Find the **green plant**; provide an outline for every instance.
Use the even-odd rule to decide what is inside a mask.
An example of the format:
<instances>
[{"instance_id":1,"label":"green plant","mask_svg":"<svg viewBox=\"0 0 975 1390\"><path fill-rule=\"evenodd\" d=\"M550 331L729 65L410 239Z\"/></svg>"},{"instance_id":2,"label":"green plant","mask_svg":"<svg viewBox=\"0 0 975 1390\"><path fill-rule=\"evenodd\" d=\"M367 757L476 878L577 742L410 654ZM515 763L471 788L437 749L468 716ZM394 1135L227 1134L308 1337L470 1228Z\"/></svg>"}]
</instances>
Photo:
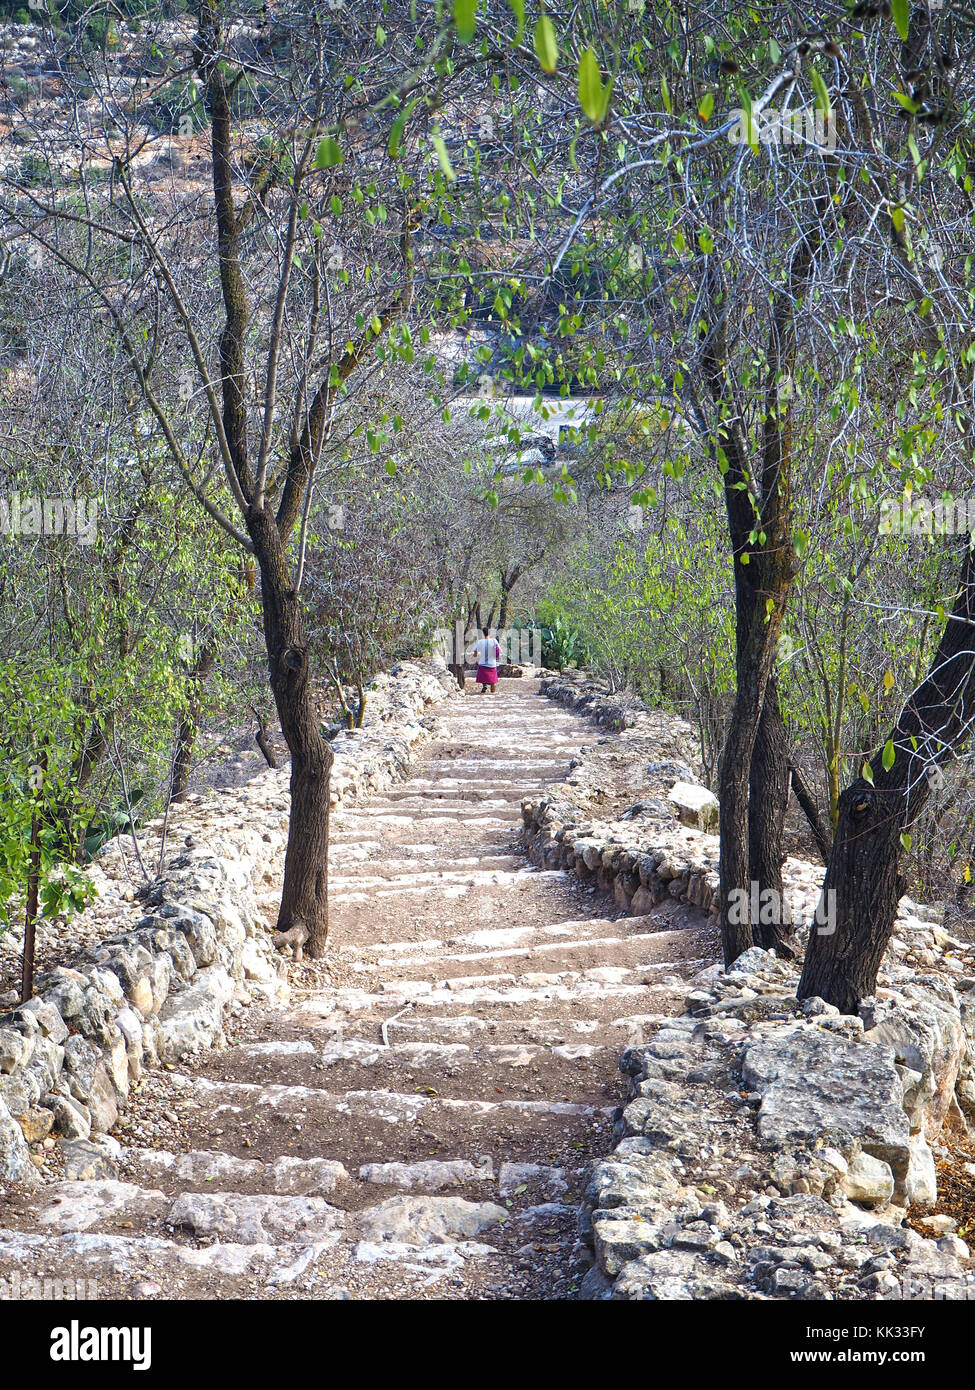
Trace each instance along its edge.
<instances>
[{"instance_id":1,"label":"green plant","mask_svg":"<svg viewBox=\"0 0 975 1390\"><path fill-rule=\"evenodd\" d=\"M60 173L52 167L48 158L28 152L22 159L19 168L19 174L21 181L30 187L36 187L44 185L55 187L60 186L62 179Z\"/></svg>"},{"instance_id":2,"label":"green plant","mask_svg":"<svg viewBox=\"0 0 975 1390\"><path fill-rule=\"evenodd\" d=\"M567 623L562 616L558 614L551 626L542 628L542 663L546 668L562 670L570 666L584 664L584 647L582 637L578 630Z\"/></svg>"}]
</instances>

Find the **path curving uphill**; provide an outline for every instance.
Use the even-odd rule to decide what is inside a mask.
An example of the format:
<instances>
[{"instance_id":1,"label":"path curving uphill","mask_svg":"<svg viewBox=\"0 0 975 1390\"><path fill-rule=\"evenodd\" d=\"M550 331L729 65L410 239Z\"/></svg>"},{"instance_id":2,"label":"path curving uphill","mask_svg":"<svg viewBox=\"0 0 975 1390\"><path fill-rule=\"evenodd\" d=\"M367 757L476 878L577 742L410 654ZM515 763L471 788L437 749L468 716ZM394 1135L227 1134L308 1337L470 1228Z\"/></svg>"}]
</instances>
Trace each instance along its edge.
<instances>
[{"instance_id":1,"label":"path curving uphill","mask_svg":"<svg viewBox=\"0 0 975 1390\"><path fill-rule=\"evenodd\" d=\"M297 967L288 1008L250 1008L234 1021L228 1049L151 1074L117 1135L123 1146L115 1167L94 1157L90 1177L14 1197L0 1210L0 1245L7 1273L95 1281L99 1297L566 1299L574 1296L590 1261L578 1240L577 1211L587 1165L610 1150L615 1110L624 1095L617 1064L621 1048L681 1005L687 980L701 965L704 915L674 901L645 916L627 917L570 873L540 870L528 863L521 838L521 800L564 776L571 757L595 735L592 725L543 698L534 682L510 680L493 696L467 695L440 708L435 738L407 781L336 816L331 871L333 954L327 970Z\"/></svg>"}]
</instances>

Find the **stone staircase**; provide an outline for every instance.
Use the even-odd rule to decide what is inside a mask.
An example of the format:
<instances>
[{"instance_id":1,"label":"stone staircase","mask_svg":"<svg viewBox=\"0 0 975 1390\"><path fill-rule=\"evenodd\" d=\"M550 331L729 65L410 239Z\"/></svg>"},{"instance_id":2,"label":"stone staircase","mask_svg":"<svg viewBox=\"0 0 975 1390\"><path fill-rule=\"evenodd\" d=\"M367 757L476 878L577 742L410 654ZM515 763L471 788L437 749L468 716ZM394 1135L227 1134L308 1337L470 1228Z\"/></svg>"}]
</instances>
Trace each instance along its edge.
<instances>
[{"instance_id":1,"label":"stone staircase","mask_svg":"<svg viewBox=\"0 0 975 1390\"><path fill-rule=\"evenodd\" d=\"M534 869L522 850L520 801L564 776L571 756L594 735L591 725L544 699L531 681L510 680L493 696L468 695L441 708L436 737L408 782L335 816L331 870L333 952L327 964L295 965L291 1006L243 1008L228 1024L229 1048L144 1075L114 1135L97 1143L86 1177L0 1198L0 1262L7 1276L84 1280L101 1298L370 1298L559 1299L572 1297L591 1261L577 1239L577 1209L588 1164L609 1151L615 1110L624 1095L618 1053L678 1009L704 949L704 915L671 901L646 916L626 917L572 873Z\"/></svg>"}]
</instances>

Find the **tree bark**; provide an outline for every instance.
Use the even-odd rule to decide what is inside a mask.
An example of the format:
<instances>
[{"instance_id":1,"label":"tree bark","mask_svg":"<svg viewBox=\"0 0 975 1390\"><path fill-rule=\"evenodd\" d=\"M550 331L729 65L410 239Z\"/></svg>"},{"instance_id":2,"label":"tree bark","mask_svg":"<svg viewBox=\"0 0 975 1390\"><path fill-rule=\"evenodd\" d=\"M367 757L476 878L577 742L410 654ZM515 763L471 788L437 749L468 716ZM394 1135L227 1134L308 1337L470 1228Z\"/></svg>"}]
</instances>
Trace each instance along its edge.
<instances>
[{"instance_id":1,"label":"tree bark","mask_svg":"<svg viewBox=\"0 0 975 1390\"><path fill-rule=\"evenodd\" d=\"M278 765L274 750L269 737L267 720L253 704L251 708L258 722L258 729L255 735L255 741L269 768L276 769Z\"/></svg>"},{"instance_id":2,"label":"tree bark","mask_svg":"<svg viewBox=\"0 0 975 1390\"><path fill-rule=\"evenodd\" d=\"M799 768L790 761L789 768L792 788L795 793L797 801L805 816L824 864L828 863L832 845L832 834L821 814L812 792Z\"/></svg>"},{"instance_id":3,"label":"tree bark","mask_svg":"<svg viewBox=\"0 0 975 1390\"><path fill-rule=\"evenodd\" d=\"M736 697L719 767L719 803L721 930L725 965L729 965L755 943L751 920L742 918L741 902L735 903L733 894L744 892L750 902L752 848L749 810L750 770L778 633L778 622L767 624L758 615L756 606L739 597L737 606L739 632ZM750 622L745 610L752 608Z\"/></svg>"},{"instance_id":4,"label":"tree bark","mask_svg":"<svg viewBox=\"0 0 975 1390\"><path fill-rule=\"evenodd\" d=\"M829 893L835 893L832 914L824 910L825 921L810 932L797 998L819 996L845 1013L855 1013L861 1000L875 991L877 973L893 930L897 905L906 885L898 870L902 834L908 833L931 792L929 773L965 744L975 712L975 566L971 549L966 549L955 604L926 678L907 700L891 736L895 758L888 768L883 767L883 748L870 757L873 785L861 775L840 795L838 823L823 888L825 908L830 908Z\"/></svg>"},{"instance_id":5,"label":"tree bark","mask_svg":"<svg viewBox=\"0 0 975 1390\"><path fill-rule=\"evenodd\" d=\"M309 679L308 647L301 606L290 575L285 550L275 522L266 511L251 511L246 521L261 571L261 597L270 680L282 731L291 755L291 806L282 895L277 923L279 938L315 959L325 953L328 930L328 896L327 873L329 829L329 782L334 753L322 737Z\"/></svg>"},{"instance_id":6,"label":"tree bark","mask_svg":"<svg viewBox=\"0 0 975 1390\"><path fill-rule=\"evenodd\" d=\"M758 923L754 933L755 944L791 959L795 953L789 942L793 927L782 881L782 837L790 787L787 731L781 714L776 680L771 676L767 685L750 764L748 816L749 864L751 882L758 885L761 902L763 894L774 894L780 910L771 921Z\"/></svg>"}]
</instances>

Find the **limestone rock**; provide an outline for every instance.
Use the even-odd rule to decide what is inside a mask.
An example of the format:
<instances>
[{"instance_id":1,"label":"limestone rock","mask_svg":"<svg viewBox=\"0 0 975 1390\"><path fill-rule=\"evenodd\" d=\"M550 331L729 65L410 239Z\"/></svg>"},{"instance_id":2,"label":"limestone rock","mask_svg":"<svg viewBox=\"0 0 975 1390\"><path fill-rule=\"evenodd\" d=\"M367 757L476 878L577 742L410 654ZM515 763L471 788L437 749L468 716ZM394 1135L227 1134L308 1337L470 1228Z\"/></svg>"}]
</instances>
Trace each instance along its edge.
<instances>
[{"instance_id":1,"label":"limestone rock","mask_svg":"<svg viewBox=\"0 0 975 1390\"><path fill-rule=\"evenodd\" d=\"M812 1025L797 1025L792 1029L749 1043L742 1058L742 1076L745 1087L761 1096L757 1130L763 1139L779 1147L825 1140L843 1153L852 1138L859 1139L863 1151L889 1164L896 1178L905 1176L909 1159L909 1122L901 1104L903 1091L891 1049L831 1035Z\"/></svg>"},{"instance_id":2,"label":"limestone rock","mask_svg":"<svg viewBox=\"0 0 975 1390\"><path fill-rule=\"evenodd\" d=\"M719 806L717 797L705 787L682 781L676 783L669 792L667 799L675 808L681 823L706 831L716 830L718 822Z\"/></svg>"},{"instance_id":3,"label":"limestone rock","mask_svg":"<svg viewBox=\"0 0 975 1390\"><path fill-rule=\"evenodd\" d=\"M113 1161L100 1145L84 1140L74 1140L63 1143L62 1150L65 1168L65 1177L72 1180L118 1180L118 1171Z\"/></svg>"},{"instance_id":4,"label":"limestone rock","mask_svg":"<svg viewBox=\"0 0 975 1390\"><path fill-rule=\"evenodd\" d=\"M940 1000L932 990L908 984L903 990L904 1002L890 1009L884 1018L864 1035L867 1040L893 1047L896 1061L922 1077L914 1089L912 1104L914 1127L923 1128L927 1137L937 1137L952 1099L965 1051L965 1036L957 1003Z\"/></svg>"},{"instance_id":5,"label":"limestone rock","mask_svg":"<svg viewBox=\"0 0 975 1390\"><path fill-rule=\"evenodd\" d=\"M47 1137L51 1130L54 1117L48 1109L32 1107L18 1117L18 1121L27 1143L36 1143Z\"/></svg>"},{"instance_id":6,"label":"limestone rock","mask_svg":"<svg viewBox=\"0 0 975 1390\"><path fill-rule=\"evenodd\" d=\"M342 1225L345 1215L319 1197L292 1197L262 1194L254 1196L218 1193L183 1193L171 1204L166 1220L175 1227L191 1229L195 1234L243 1244L260 1244L282 1239L291 1239L300 1232L320 1232L333 1231Z\"/></svg>"},{"instance_id":7,"label":"limestone rock","mask_svg":"<svg viewBox=\"0 0 975 1390\"><path fill-rule=\"evenodd\" d=\"M882 1206L889 1202L894 1192L894 1178L890 1166L866 1153L861 1153L857 1155L840 1180L840 1188L851 1201L870 1206Z\"/></svg>"},{"instance_id":8,"label":"limestone rock","mask_svg":"<svg viewBox=\"0 0 975 1390\"><path fill-rule=\"evenodd\" d=\"M64 1232L81 1232L120 1219L132 1220L162 1216L169 1202L161 1191L141 1188L132 1184L113 1180L88 1180L54 1185L45 1189L46 1204L38 1213L38 1224Z\"/></svg>"},{"instance_id":9,"label":"limestone rock","mask_svg":"<svg viewBox=\"0 0 975 1390\"><path fill-rule=\"evenodd\" d=\"M904 1199L912 1206L932 1211L937 1202L937 1179L933 1154L923 1134L919 1133L911 1136L910 1147L910 1160L901 1191Z\"/></svg>"},{"instance_id":10,"label":"limestone rock","mask_svg":"<svg viewBox=\"0 0 975 1390\"><path fill-rule=\"evenodd\" d=\"M410 1244L435 1244L471 1238L493 1225L508 1219L507 1209L490 1202L475 1203L456 1197L419 1197L397 1196L361 1212L357 1219L357 1230L365 1241L386 1241Z\"/></svg>"},{"instance_id":11,"label":"limestone rock","mask_svg":"<svg viewBox=\"0 0 975 1390\"><path fill-rule=\"evenodd\" d=\"M5 1104L0 1100L0 1181L10 1181L22 1183L27 1186L33 1186L39 1180L21 1127L12 1117Z\"/></svg>"},{"instance_id":12,"label":"limestone rock","mask_svg":"<svg viewBox=\"0 0 975 1390\"><path fill-rule=\"evenodd\" d=\"M108 1132L118 1120L118 1104L115 1091L104 1063L100 1062L96 1068L88 1098L88 1106L91 1118L91 1130L103 1133Z\"/></svg>"},{"instance_id":13,"label":"limestone rock","mask_svg":"<svg viewBox=\"0 0 975 1390\"><path fill-rule=\"evenodd\" d=\"M209 967L198 971L192 981L178 992L170 995L160 1011L156 1049L161 1061L174 1061L187 1054L211 1046L223 1038L223 1007L233 997L233 981L225 971L218 967Z\"/></svg>"}]
</instances>

